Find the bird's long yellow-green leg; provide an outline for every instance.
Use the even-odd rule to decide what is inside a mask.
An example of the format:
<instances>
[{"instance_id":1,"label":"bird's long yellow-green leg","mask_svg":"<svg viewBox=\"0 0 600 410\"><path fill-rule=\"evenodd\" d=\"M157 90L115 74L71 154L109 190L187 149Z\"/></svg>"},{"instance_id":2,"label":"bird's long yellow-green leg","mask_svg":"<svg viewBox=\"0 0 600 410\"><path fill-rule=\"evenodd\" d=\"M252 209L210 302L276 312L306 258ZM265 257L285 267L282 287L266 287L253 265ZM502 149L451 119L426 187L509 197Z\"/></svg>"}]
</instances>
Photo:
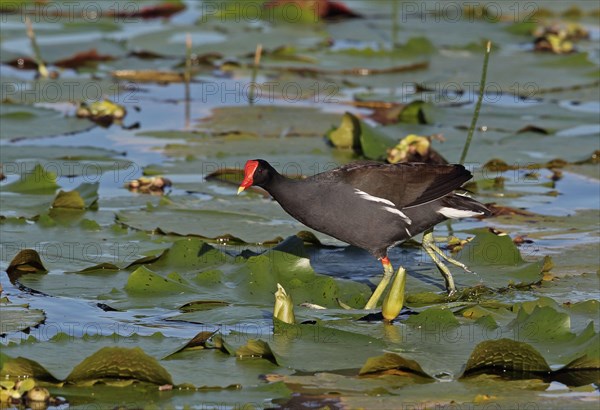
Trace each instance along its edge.
<instances>
[{"instance_id":1,"label":"bird's long yellow-green leg","mask_svg":"<svg viewBox=\"0 0 600 410\"><path fill-rule=\"evenodd\" d=\"M381 260L384 272L383 271L383 276L380 282L373 293L365 306L367 310L375 308L384 291L388 285L393 274L393 268L388 258L384 256Z\"/></svg>"},{"instance_id":2,"label":"bird's long yellow-green leg","mask_svg":"<svg viewBox=\"0 0 600 410\"><path fill-rule=\"evenodd\" d=\"M423 238L422 245L425 250L429 255L436 265L438 269L444 278L447 292L449 296L453 295L456 291L456 290L452 274L451 273L448 268L438 256L438 253L445 259L450 262L450 258L443 254L443 251L436 246L434 242L432 230L429 230L424 233ZM453 259L451 260L455 262L462 265L461 263Z\"/></svg>"}]
</instances>

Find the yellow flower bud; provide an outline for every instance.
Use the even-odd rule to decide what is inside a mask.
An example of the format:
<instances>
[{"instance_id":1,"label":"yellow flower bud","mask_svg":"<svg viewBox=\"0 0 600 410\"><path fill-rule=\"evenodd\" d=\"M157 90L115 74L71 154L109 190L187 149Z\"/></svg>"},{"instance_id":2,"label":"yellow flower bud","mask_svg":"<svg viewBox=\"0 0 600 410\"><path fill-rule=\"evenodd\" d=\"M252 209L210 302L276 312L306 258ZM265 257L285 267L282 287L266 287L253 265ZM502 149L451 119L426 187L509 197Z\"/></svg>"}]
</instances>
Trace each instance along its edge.
<instances>
[{"instance_id":1,"label":"yellow flower bud","mask_svg":"<svg viewBox=\"0 0 600 410\"><path fill-rule=\"evenodd\" d=\"M295 317L293 307L293 302L291 296L288 295L283 287L278 283L277 286L277 290L275 293L275 301L273 317L283 322L290 324L295 324Z\"/></svg>"},{"instance_id":2,"label":"yellow flower bud","mask_svg":"<svg viewBox=\"0 0 600 410\"><path fill-rule=\"evenodd\" d=\"M384 319L390 321L397 317L402 309L405 296L406 272L404 268L400 266L394 278L390 289L383 302L382 308L382 312Z\"/></svg>"}]
</instances>

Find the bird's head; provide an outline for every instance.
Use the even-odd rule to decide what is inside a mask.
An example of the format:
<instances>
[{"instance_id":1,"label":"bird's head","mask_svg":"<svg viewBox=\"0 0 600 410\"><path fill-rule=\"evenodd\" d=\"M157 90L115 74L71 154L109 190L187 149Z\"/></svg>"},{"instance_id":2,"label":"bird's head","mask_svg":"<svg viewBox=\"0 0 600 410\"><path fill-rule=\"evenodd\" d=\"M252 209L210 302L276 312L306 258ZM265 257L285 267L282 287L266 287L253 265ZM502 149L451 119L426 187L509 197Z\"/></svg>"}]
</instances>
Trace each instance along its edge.
<instances>
[{"instance_id":1,"label":"bird's head","mask_svg":"<svg viewBox=\"0 0 600 410\"><path fill-rule=\"evenodd\" d=\"M245 165L244 170L244 178L238 189L238 194L240 193L250 186L263 186L270 181L272 177L276 172L272 166L267 161L260 159L253 160L248 160Z\"/></svg>"}]
</instances>

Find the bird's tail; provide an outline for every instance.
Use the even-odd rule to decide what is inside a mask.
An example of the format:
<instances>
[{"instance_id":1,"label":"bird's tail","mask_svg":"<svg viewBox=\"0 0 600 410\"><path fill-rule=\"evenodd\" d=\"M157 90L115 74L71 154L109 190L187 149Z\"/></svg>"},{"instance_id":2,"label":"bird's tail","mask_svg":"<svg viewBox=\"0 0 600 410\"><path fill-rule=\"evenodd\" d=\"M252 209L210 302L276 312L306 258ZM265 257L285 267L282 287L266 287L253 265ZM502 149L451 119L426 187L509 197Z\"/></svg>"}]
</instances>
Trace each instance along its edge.
<instances>
[{"instance_id":1,"label":"bird's tail","mask_svg":"<svg viewBox=\"0 0 600 410\"><path fill-rule=\"evenodd\" d=\"M438 211L449 218L457 218L477 216L490 216L492 213L485 205L463 194L454 193L443 198L442 200L443 210Z\"/></svg>"}]
</instances>

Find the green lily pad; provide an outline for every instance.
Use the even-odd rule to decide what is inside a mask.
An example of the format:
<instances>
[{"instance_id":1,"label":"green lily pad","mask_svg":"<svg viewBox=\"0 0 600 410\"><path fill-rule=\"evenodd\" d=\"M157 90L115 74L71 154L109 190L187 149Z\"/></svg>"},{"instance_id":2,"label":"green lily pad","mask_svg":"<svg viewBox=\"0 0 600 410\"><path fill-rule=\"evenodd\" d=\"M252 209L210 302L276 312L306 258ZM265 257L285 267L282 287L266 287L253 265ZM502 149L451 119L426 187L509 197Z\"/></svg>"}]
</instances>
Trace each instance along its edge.
<instances>
[{"instance_id":1,"label":"green lily pad","mask_svg":"<svg viewBox=\"0 0 600 410\"><path fill-rule=\"evenodd\" d=\"M70 117L66 117L61 113L52 109L16 104L2 103L0 106L0 118L2 122L2 129L0 133L0 139L5 140L14 140L26 138L34 138L54 136L64 134L72 134L85 131L94 127L94 124L86 120Z\"/></svg>"},{"instance_id":2,"label":"green lily pad","mask_svg":"<svg viewBox=\"0 0 600 410\"><path fill-rule=\"evenodd\" d=\"M459 326L459 322L451 311L447 309L435 308L429 308L418 314L410 317L404 322L413 326L432 327L446 327L444 328Z\"/></svg>"},{"instance_id":3,"label":"green lily pad","mask_svg":"<svg viewBox=\"0 0 600 410\"><path fill-rule=\"evenodd\" d=\"M83 209L97 209L98 192L99 183L83 183L72 191L64 192L66 191L59 191L52 204L52 208Z\"/></svg>"},{"instance_id":4,"label":"green lily pad","mask_svg":"<svg viewBox=\"0 0 600 410\"><path fill-rule=\"evenodd\" d=\"M184 345L177 349L172 353L166 356L164 359L170 358L176 354L185 351L198 350L205 349L207 342L217 331L202 331L195 336L189 341Z\"/></svg>"},{"instance_id":5,"label":"green lily pad","mask_svg":"<svg viewBox=\"0 0 600 410\"><path fill-rule=\"evenodd\" d=\"M4 379L15 379L26 376L34 378L35 380L44 381L52 383L56 383L60 381L51 374L41 365L35 361L20 357L13 358L3 353L0 353L0 376Z\"/></svg>"},{"instance_id":6,"label":"green lily pad","mask_svg":"<svg viewBox=\"0 0 600 410\"><path fill-rule=\"evenodd\" d=\"M134 294L150 295L161 294L167 294L193 291L183 278L173 275L170 277L162 277L144 266L140 266L134 271L130 275L124 288L125 291Z\"/></svg>"},{"instance_id":7,"label":"green lily pad","mask_svg":"<svg viewBox=\"0 0 600 410\"><path fill-rule=\"evenodd\" d=\"M484 229L473 231L476 235L472 241L465 245L455 258L462 262L472 270L481 276L486 286L499 287L509 284L516 285L525 285L535 283L542 279L542 271L545 261L529 262L524 261L519 250L508 235L501 236Z\"/></svg>"},{"instance_id":8,"label":"green lily pad","mask_svg":"<svg viewBox=\"0 0 600 410\"><path fill-rule=\"evenodd\" d=\"M341 124L336 128L328 132L327 136L334 146L344 148L353 148L367 158L377 160L386 157L387 149L394 144L386 135L381 133L375 128L367 124L351 113L346 112L342 118Z\"/></svg>"},{"instance_id":9,"label":"green lily pad","mask_svg":"<svg viewBox=\"0 0 600 410\"><path fill-rule=\"evenodd\" d=\"M6 191L19 193L42 194L48 194L53 193L58 187L56 180L57 175L53 171L44 169L41 165L37 164L34 168L31 173L26 173L22 175L20 179L3 187Z\"/></svg>"},{"instance_id":10,"label":"green lily pad","mask_svg":"<svg viewBox=\"0 0 600 410\"><path fill-rule=\"evenodd\" d=\"M516 341L509 339L496 339L482 342L475 347L466 365L463 375L464 376L483 371L502 372L531 373L535 372L544 373L549 373L551 369L542 355L527 343Z\"/></svg>"},{"instance_id":11,"label":"green lily pad","mask_svg":"<svg viewBox=\"0 0 600 410\"><path fill-rule=\"evenodd\" d=\"M71 372L65 381L70 383L81 384L94 384L102 381L121 380L132 380L151 383L159 385L164 385L173 384L171 375L152 357L147 355L143 350L138 347L133 348L113 347L104 347L78 364Z\"/></svg>"},{"instance_id":12,"label":"green lily pad","mask_svg":"<svg viewBox=\"0 0 600 410\"><path fill-rule=\"evenodd\" d=\"M250 339L246 344L240 347L235 351L235 355L242 360L247 359L251 359L260 358L265 359L277 365L278 363L276 358L268 343L264 342L263 340L257 339Z\"/></svg>"},{"instance_id":13,"label":"green lily pad","mask_svg":"<svg viewBox=\"0 0 600 410\"><path fill-rule=\"evenodd\" d=\"M386 372L391 370L394 371L398 370L403 372L410 373L427 378L431 378L431 376L427 375L416 361L408 359L406 359L399 355L391 353L383 354L385 355L369 358L365 364L360 370L359 375L376 374Z\"/></svg>"},{"instance_id":14,"label":"green lily pad","mask_svg":"<svg viewBox=\"0 0 600 410\"><path fill-rule=\"evenodd\" d=\"M0 332L3 336L14 332L23 331L27 332L33 327L40 325L45 321L46 316L43 310L39 309L32 309L27 306L17 305L10 303L6 304L1 302L0 306L2 313L2 322Z\"/></svg>"},{"instance_id":15,"label":"green lily pad","mask_svg":"<svg viewBox=\"0 0 600 410\"><path fill-rule=\"evenodd\" d=\"M325 130L338 121L336 115L322 112L318 109L302 107L262 106L234 107L222 107L214 109L211 116L198 125L201 131L212 134L220 134L239 133L247 135L266 137L301 136L321 136ZM306 117L312 119L307 122Z\"/></svg>"}]
</instances>

